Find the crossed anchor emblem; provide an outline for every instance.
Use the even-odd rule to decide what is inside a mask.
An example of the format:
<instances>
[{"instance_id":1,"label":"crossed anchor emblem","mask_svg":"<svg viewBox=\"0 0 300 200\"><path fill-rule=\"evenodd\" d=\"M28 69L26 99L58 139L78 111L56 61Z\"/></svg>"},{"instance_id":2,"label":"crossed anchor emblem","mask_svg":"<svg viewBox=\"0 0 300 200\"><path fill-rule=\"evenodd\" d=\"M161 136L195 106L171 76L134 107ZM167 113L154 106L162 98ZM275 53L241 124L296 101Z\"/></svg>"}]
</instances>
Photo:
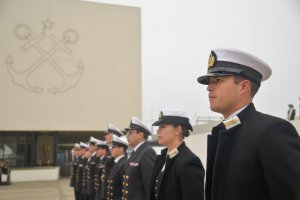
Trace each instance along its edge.
<instances>
[{"instance_id":1,"label":"crossed anchor emblem","mask_svg":"<svg viewBox=\"0 0 300 200\"><path fill-rule=\"evenodd\" d=\"M29 81L30 76L34 73L36 69L40 68L42 64L46 62L50 64L53 68L62 78L62 82L59 86L55 86L48 88L48 92L52 94L60 93L65 91L76 86L80 80L83 73L84 65L80 59L77 65L75 73L70 74L65 72L63 69L54 58L54 54L60 50L64 52L68 55L72 55L72 50L66 45L74 44L78 42L79 38L79 34L75 30L71 29L65 30L63 34L61 39L51 32L52 27L55 23L48 19L43 21L44 27L43 31L38 35L34 37L31 29L28 25L24 24L20 24L15 27L15 33L18 38L22 40L26 40L28 42L21 47L21 51L26 51L33 47L39 52L40 56L32 65L25 70L21 71L14 68L14 60L12 55L8 56L5 61L7 66L8 71L11 77L13 82L17 85L25 89L33 92L40 93L44 91L43 87L36 85L32 85ZM55 45L49 50L44 49L39 42L48 37Z\"/></svg>"}]
</instances>

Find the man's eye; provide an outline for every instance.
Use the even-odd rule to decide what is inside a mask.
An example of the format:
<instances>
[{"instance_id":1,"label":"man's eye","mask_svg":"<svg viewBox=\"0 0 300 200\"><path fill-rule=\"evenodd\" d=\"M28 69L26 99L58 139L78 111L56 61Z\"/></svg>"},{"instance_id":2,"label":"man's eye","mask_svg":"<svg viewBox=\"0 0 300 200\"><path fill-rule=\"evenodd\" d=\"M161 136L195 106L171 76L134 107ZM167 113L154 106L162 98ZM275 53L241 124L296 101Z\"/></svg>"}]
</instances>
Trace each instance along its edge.
<instances>
[{"instance_id":1,"label":"man's eye","mask_svg":"<svg viewBox=\"0 0 300 200\"><path fill-rule=\"evenodd\" d=\"M216 79L210 81L210 83L214 83L215 84L219 83L223 81L224 80L220 78L216 78Z\"/></svg>"},{"instance_id":2,"label":"man's eye","mask_svg":"<svg viewBox=\"0 0 300 200\"><path fill-rule=\"evenodd\" d=\"M159 128L161 129L165 128L165 125L160 125Z\"/></svg>"}]
</instances>

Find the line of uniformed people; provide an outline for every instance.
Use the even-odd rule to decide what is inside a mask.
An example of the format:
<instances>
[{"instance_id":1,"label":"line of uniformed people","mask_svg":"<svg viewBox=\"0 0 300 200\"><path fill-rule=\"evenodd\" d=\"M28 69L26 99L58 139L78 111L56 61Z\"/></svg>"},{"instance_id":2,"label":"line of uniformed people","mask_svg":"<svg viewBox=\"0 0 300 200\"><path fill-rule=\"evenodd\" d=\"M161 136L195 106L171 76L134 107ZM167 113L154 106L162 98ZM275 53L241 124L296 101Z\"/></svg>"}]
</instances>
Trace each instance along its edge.
<instances>
[{"instance_id":1,"label":"line of uniformed people","mask_svg":"<svg viewBox=\"0 0 300 200\"><path fill-rule=\"evenodd\" d=\"M183 141L184 137L188 136L191 126L188 118L183 111L167 110L169 111L162 111L158 120L154 125L159 126L158 133L158 142L167 148L162 151L161 155L157 156L154 150L147 141L148 136L153 134L148 127L140 120L136 117L132 117L129 127L122 131L110 123L104 137L104 141L91 137L88 144L81 142L74 145L74 159L72 164L70 186L74 188L75 196L76 200L173 200L180 199L185 200L196 199L203 200L204 195L203 190L204 170L200 159L190 151ZM132 152L128 160L126 153L128 147L132 147Z\"/></svg>"},{"instance_id":2,"label":"line of uniformed people","mask_svg":"<svg viewBox=\"0 0 300 200\"><path fill-rule=\"evenodd\" d=\"M212 129L212 134L208 135L207 146L207 164L205 194L205 200L267 200L281 200L285 199L294 200L300 200L299 186L300 182L300 139L297 131L292 124L282 119L261 113L256 110L252 101L262 82L271 76L272 70L264 61L246 52L238 50L224 48L211 51L208 64L207 74L199 77L198 82L207 86L209 101L211 110L223 115L224 121ZM192 130L189 119L184 112L177 110L163 110L160 114L159 119L153 125L158 127L157 133L158 143L166 148L162 150L160 155L156 156L146 139L151 133L147 127L136 118L132 118L130 126L127 130L127 140L113 135L123 132L110 125L108 132L105 136L107 148L111 148L111 158L109 159L109 151L105 153L106 159L99 168L94 170L95 173L101 172L101 181L95 176L95 186L101 187L95 190L96 196L100 191L100 199L116 200L204 200L204 170L200 160L184 143L184 139ZM84 175L91 175L93 170L85 171L85 169L93 166L92 151L88 151L88 144L80 143L75 153L71 183L75 190L76 199L94 199L87 185L92 184L91 179L87 179ZM125 153L129 145L134 151L127 161ZM106 165L108 160L112 161L110 165Z\"/></svg>"}]
</instances>

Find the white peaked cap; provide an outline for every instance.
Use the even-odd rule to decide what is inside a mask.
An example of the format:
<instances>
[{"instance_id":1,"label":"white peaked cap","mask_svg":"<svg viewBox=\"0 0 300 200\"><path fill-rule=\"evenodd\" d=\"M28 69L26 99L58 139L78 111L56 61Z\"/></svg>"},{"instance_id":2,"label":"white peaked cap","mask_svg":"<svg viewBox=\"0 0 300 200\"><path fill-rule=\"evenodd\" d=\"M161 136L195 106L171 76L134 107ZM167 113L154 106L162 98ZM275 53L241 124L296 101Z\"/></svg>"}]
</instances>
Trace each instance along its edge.
<instances>
[{"instance_id":1,"label":"white peaked cap","mask_svg":"<svg viewBox=\"0 0 300 200\"><path fill-rule=\"evenodd\" d=\"M177 109L165 109L161 111L159 115L159 119L155 122L154 121L153 126L158 126L164 124L185 125L189 130L193 131L193 129L189 121L189 119L185 111Z\"/></svg>"},{"instance_id":2,"label":"white peaked cap","mask_svg":"<svg viewBox=\"0 0 300 200\"><path fill-rule=\"evenodd\" d=\"M112 132L118 136L119 136L119 137L124 135L122 131L112 124L109 124L108 127L108 132Z\"/></svg>"},{"instance_id":3,"label":"white peaked cap","mask_svg":"<svg viewBox=\"0 0 300 200\"><path fill-rule=\"evenodd\" d=\"M99 140L93 137L90 137L89 143L94 143L96 145Z\"/></svg>"},{"instance_id":4,"label":"white peaked cap","mask_svg":"<svg viewBox=\"0 0 300 200\"><path fill-rule=\"evenodd\" d=\"M128 143L126 139L127 138L122 138L115 135L113 135L112 145L119 144L124 145L128 147Z\"/></svg>"},{"instance_id":5,"label":"white peaked cap","mask_svg":"<svg viewBox=\"0 0 300 200\"><path fill-rule=\"evenodd\" d=\"M97 147L106 146L107 147L108 146L106 142L101 140L98 140L98 141L96 145Z\"/></svg>"},{"instance_id":6,"label":"white peaked cap","mask_svg":"<svg viewBox=\"0 0 300 200\"><path fill-rule=\"evenodd\" d=\"M177 109L163 109L161 112L163 117L164 116L175 116L188 118L188 117L185 111Z\"/></svg>"},{"instance_id":7,"label":"white peaked cap","mask_svg":"<svg viewBox=\"0 0 300 200\"><path fill-rule=\"evenodd\" d=\"M207 74L202 76L197 79L199 83L204 84L209 84L209 77L218 76L237 75L251 80L259 85L263 81L268 79L272 75L272 71L268 64L259 58L246 52L237 49L227 48L221 48L219 49L215 49L211 51L209 58Z\"/></svg>"},{"instance_id":8,"label":"white peaked cap","mask_svg":"<svg viewBox=\"0 0 300 200\"><path fill-rule=\"evenodd\" d=\"M88 144L81 142L80 142L79 146L82 148L88 148L90 146Z\"/></svg>"},{"instance_id":9,"label":"white peaked cap","mask_svg":"<svg viewBox=\"0 0 300 200\"><path fill-rule=\"evenodd\" d=\"M129 127L130 128L125 128L126 131L133 129L134 130L138 130L143 132L147 135L152 135L152 133L148 127L138 118L134 116L135 117L132 117Z\"/></svg>"}]
</instances>

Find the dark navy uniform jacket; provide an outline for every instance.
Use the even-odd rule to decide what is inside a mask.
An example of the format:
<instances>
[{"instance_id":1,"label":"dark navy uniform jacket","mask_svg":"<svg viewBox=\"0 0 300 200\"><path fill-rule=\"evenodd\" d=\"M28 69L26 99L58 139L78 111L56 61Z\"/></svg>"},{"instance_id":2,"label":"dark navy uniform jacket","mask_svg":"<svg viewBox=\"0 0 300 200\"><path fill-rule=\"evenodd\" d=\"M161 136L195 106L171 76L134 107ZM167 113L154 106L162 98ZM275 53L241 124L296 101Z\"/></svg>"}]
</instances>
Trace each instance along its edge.
<instances>
[{"instance_id":1,"label":"dark navy uniform jacket","mask_svg":"<svg viewBox=\"0 0 300 200\"><path fill-rule=\"evenodd\" d=\"M150 193L150 187L151 177L155 160L156 158L156 154L152 147L145 141L142 145L138 147L137 151L132 154L128 160L126 165L124 169L123 196L123 200L148 200Z\"/></svg>"},{"instance_id":2,"label":"dark navy uniform jacket","mask_svg":"<svg viewBox=\"0 0 300 200\"><path fill-rule=\"evenodd\" d=\"M84 180L83 173L85 164L87 160L85 157L79 157L76 173L76 177L75 190L80 193L83 191L83 178Z\"/></svg>"},{"instance_id":3,"label":"dark navy uniform jacket","mask_svg":"<svg viewBox=\"0 0 300 200\"><path fill-rule=\"evenodd\" d=\"M72 163L70 177L70 187L74 187L75 189L76 179L76 175L78 162L79 158L78 157L74 157L74 161L73 159Z\"/></svg>"},{"instance_id":4,"label":"dark navy uniform jacket","mask_svg":"<svg viewBox=\"0 0 300 200\"><path fill-rule=\"evenodd\" d=\"M111 154L107 154L105 159L103 168L101 178L100 189L100 193L101 199L107 199L107 182L109 174L112 169L114 164L114 159L109 155Z\"/></svg>"},{"instance_id":5,"label":"dark navy uniform jacket","mask_svg":"<svg viewBox=\"0 0 300 200\"><path fill-rule=\"evenodd\" d=\"M101 196L101 179L103 172L103 170L105 166L106 157L105 156L101 159L102 158L98 158L97 165L96 163L95 170L94 178L95 184L94 182L95 190L95 198L96 200L100 200L102 199Z\"/></svg>"},{"instance_id":6,"label":"dark navy uniform jacket","mask_svg":"<svg viewBox=\"0 0 300 200\"><path fill-rule=\"evenodd\" d=\"M204 200L204 169L200 159L183 143L177 148L178 154L172 158L166 160L167 154L167 149L163 149L160 156L158 155L155 163L153 172L151 182L150 200ZM165 163L165 166L162 177L158 179L158 178Z\"/></svg>"},{"instance_id":7,"label":"dark navy uniform jacket","mask_svg":"<svg viewBox=\"0 0 300 200\"><path fill-rule=\"evenodd\" d=\"M255 109L252 103L237 115L241 123L227 130L222 123L212 129L212 135L208 136L206 187L206 200L300 200L300 141L298 133L295 129L288 121L258 112Z\"/></svg>"},{"instance_id":8,"label":"dark navy uniform jacket","mask_svg":"<svg viewBox=\"0 0 300 200\"><path fill-rule=\"evenodd\" d=\"M87 194L90 196L94 196L95 194L95 184L94 180L95 182L94 176L95 178L95 169L98 159L95 153L90 159L90 160L87 161L87 183L86 181L87 189Z\"/></svg>"},{"instance_id":9,"label":"dark navy uniform jacket","mask_svg":"<svg viewBox=\"0 0 300 200\"><path fill-rule=\"evenodd\" d=\"M115 163L108 177L107 184L107 199L112 200L120 200L122 199L123 181L123 171L127 160L126 157L122 157L117 163Z\"/></svg>"}]
</instances>

